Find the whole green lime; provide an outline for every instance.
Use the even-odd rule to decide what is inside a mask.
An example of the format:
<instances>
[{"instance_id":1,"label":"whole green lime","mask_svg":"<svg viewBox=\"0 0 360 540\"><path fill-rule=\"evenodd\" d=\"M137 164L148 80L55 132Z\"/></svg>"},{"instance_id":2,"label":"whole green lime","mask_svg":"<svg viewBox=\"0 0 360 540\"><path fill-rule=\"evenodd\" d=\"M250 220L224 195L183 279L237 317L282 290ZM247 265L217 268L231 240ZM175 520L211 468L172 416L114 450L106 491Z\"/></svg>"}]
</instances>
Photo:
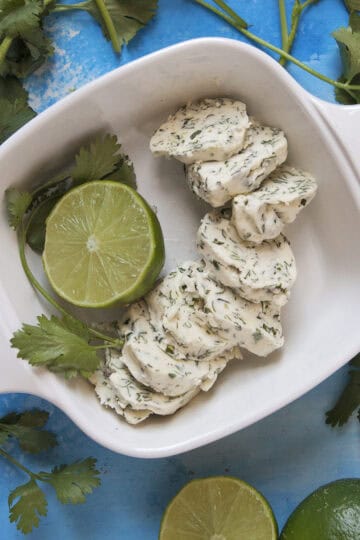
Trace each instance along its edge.
<instances>
[{"instance_id":1,"label":"whole green lime","mask_svg":"<svg viewBox=\"0 0 360 540\"><path fill-rule=\"evenodd\" d=\"M344 479L330 483L319 488L306 498L295 510L288 520L282 532L280 540L360 540L360 479Z\"/></svg>"}]
</instances>

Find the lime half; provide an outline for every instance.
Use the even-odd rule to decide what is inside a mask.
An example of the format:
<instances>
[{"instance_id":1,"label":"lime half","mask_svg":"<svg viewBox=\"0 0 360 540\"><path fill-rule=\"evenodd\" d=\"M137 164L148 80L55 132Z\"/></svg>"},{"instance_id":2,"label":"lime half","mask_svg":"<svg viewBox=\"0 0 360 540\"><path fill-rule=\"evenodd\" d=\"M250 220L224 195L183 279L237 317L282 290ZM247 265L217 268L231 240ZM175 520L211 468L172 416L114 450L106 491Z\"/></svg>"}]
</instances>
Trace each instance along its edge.
<instances>
[{"instance_id":1,"label":"lime half","mask_svg":"<svg viewBox=\"0 0 360 540\"><path fill-rule=\"evenodd\" d=\"M186 485L169 504L163 517L159 540L277 540L277 525L272 510L263 496L251 486L240 480L230 477L215 477L199 480L195 480Z\"/></svg>"},{"instance_id":2,"label":"lime half","mask_svg":"<svg viewBox=\"0 0 360 540\"><path fill-rule=\"evenodd\" d=\"M360 540L360 479L345 479L330 483L319 488L305 499L295 510L287 522L281 534L281 540Z\"/></svg>"},{"instance_id":3,"label":"lime half","mask_svg":"<svg viewBox=\"0 0 360 540\"><path fill-rule=\"evenodd\" d=\"M82 185L70 191L57 204L47 219L45 245L43 256L44 268L50 283L59 296L77 306L96 308L109 306L117 302L128 303L138 299L151 289L164 263L164 245L161 227L155 214L143 198L133 189L123 184L109 181L94 181Z\"/></svg>"}]
</instances>

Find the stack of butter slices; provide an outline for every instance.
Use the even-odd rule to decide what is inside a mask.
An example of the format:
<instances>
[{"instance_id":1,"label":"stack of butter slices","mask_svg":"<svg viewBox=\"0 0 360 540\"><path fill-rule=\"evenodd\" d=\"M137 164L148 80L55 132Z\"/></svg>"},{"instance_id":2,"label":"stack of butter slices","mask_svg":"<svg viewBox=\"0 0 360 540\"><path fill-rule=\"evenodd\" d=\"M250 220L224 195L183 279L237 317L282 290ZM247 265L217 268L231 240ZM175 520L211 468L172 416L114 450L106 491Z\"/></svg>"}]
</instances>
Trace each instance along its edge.
<instances>
[{"instance_id":1,"label":"stack of butter slices","mask_svg":"<svg viewBox=\"0 0 360 540\"><path fill-rule=\"evenodd\" d=\"M287 157L287 140L281 129L265 126L248 115L244 103L226 98L203 100L183 107L168 119L152 136L150 147L155 156L174 157L185 164L187 180L193 192L214 208L202 219L197 238L197 246L201 259L181 264L140 301L129 307L124 321L118 324L118 332L126 341L122 351L108 350L102 366L92 379L101 402L114 410L133 425L154 414L164 416L176 412L201 391L209 391L229 361L242 358L242 350L264 357L282 346L284 341L280 319L280 309L287 301L296 277L295 259L288 240L283 233L284 224L293 222L297 215L314 197L318 186L311 174L284 164Z\"/></svg>"}]
</instances>

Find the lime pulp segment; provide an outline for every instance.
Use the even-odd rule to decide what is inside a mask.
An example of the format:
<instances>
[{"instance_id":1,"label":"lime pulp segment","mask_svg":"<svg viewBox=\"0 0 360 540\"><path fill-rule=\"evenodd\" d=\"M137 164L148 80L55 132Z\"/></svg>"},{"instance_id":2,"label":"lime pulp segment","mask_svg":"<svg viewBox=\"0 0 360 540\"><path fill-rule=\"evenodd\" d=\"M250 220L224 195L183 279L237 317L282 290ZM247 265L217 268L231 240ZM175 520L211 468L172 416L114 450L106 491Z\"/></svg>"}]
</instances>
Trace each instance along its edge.
<instances>
[{"instance_id":1,"label":"lime pulp segment","mask_svg":"<svg viewBox=\"0 0 360 540\"><path fill-rule=\"evenodd\" d=\"M170 503L166 510L162 521L159 540L277 540L277 525L272 511L269 505L262 495L250 485L238 479L229 477L215 477L192 481L183 488Z\"/></svg>"},{"instance_id":2,"label":"lime pulp segment","mask_svg":"<svg viewBox=\"0 0 360 540\"><path fill-rule=\"evenodd\" d=\"M164 263L164 244L160 225L155 214L143 198L133 189L123 184L109 181L93 181L75 188L65 195L54 208L47 221L43 262L46 274L54 290L63 298L73 304L85 307L104 307L119 302L128 303L142 296L152 287Z\"/></svg>"}]
</instances>

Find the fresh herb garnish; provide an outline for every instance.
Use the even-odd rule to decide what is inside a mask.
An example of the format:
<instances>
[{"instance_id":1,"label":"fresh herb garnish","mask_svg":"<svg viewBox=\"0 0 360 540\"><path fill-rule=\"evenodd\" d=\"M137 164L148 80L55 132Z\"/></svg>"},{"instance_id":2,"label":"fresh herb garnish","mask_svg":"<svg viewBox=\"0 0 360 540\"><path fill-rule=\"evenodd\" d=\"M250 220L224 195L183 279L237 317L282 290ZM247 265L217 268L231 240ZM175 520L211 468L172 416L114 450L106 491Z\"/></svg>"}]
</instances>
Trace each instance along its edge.
<instances>
[{"instance_id":1,"label":"fresh herb garnish","mask_svg":"<svg viewBox=\"0 0 360 540\"><path fill-rule=\"evenodd\" d=\"M333 36L337 42L342 60L343 72L338 81L349 83L347 84L355 85L360 83L360 16L354 12L350 14L349 24L351 25L347 28L341 28L334 32ZM360 90L353 90L337 88L335 89L337 101L344 104L353 104L360 103Z\"/></svg>"},{"instance_id":2,"label":"fresh herb garnish","mask_svg":"<svg viewBox=\"0 0 360 540\"><path fill-rule=\"evenodd\" d=\"M29 481L15 488L9 495L8 500L10 521L16 523L17 529L25 534L30 533L34 528L39 526L40 518L47 515L47 509L48 505L44 491L40 488L38 482L48 483L54 488L59 501L64 504L77 504L84 503L87 495L100 485L99 471L95 469L96 459L90 458L67 465L62 465L55 467L49 472L34 473L18 461L3 447L10 438L15 439L23 451L34 454L51 449L57 445L55 434L43 429L48 420L49 414L45 411L34 409L23 413L12 413L0 418L0 455L29 476Z\"/></svg>"},{"instance_id":3,"label":"fresh herb garnish","mask_svg":"<svg viewBox=\"0 0 360 540\"><path fill-rule=\"evenodd\" d=\"M81 148L75 158L76 165L70 173L75 185L79 185L85 182L102 179L115 171L124 160L124 156L117 154L120 150L121 146L117 141L116 135L108 135L104 137L98 137L89 145Z\"/></svg>"},{"instance_id":4,"label":"fresh herb garnish","mask_svg":"<svg viewBox=\"0 0 360 540\"><path fill-rule=\"evenodd\" d=\"M30 365L47 367L51 371L62 374L68 379L79 375L87 378L97 369L100 359L97 352L109 347L121 348L123 341L115 337L106 335L88 326L73 316L48 293L35 277L30 268L26 256L26 242L35 251L41 254L43 250L46 230L46 220L57 201L70 189L87 181L108 179L136 186L134 169L127 156L120 152L121 146L113 134L95 138L90 144L81 147L75 158L75 165L71 168L35 188L32 192L11 188L6 191L5 196L9 225L18 232L19 251L22 266L31 285L61 314L62 318L52 316L51 318L41 315L36 326L24 324L21 330L16 331L11 341L12 347L18 349L18 357L29 361Z\"/></svg>"},{"instance_id":5,"label":"fresh herb garnish","mask_svg":"<svg viewBox=\"0 0 360 540\"><path fill-rule=\"evenodd\" d=\"M54 4L39 0L0 0L0 72L2 76L12 75L18 78L23 78L36 70L53 51L52 45L43 32L43 19L53 8Z\"/></svg>"},{"instance_id":6,"label":"fresh herb garnish","mask_svg":"<svg viewBox=\"0 0 360 540\"><path fill-rule=\"evenodd\" d=\"M360 10L360 0L344 0L346 6L350 12L352 11L356 11Z\"/></svg>"},{"instance_id":7,"label":"fresh herb garnish","mask_svg":"<svg viewBox=\"0 0 360 540\"><path fill-rule=\"evenodd\" d=\"M16 77L8 77L4 78L0 77L0 145L12 134L23 125L33 118L36 114L28 104L28 95Z\"/></svg>"},{"instance_id":8,"label":"fresh herb garnish","mask_svg":"<svg viewBox=\"0 0 360 540\"><path fill-rule=\"evenodd\" d=\"M350 363L349 379L343 391L334 407L326 413L326 423L332 426L332 427L341 426L347 422L355 411L357 410L358 414L357 417L360 422L360 352Z\"/></svg>"},{"instance_id":9,"label":"fresh herb garnish","mask_svg":"<svg viewBox=\"0 0 360 540\"><path fill-rule=\"evenodd\" d=\"M59 318L53 316L49 319L42 314L38 319L38 326L24 324L21 330L15 332L11 342L12 347L18 349L18 357L28 360L31 365L45 367L54 372L62 372L67 379L80 375L86 378L98 367L99 361L97 350L107 347L101 345L95 346L90 344L91 336L88 327L79 321L69 317Z\"/></svg>"},{"instance_id":10,"label":"fresh herb garnish","mask_svg":"<svg viewBox=\"0 0 360 540\"><path fill-rule=\"evenodd\" d=\"M74 10L82 10L88 12L100 24L106 38L110 40L115 51L119 54L123 45L128 43L153 17L157 8L157 0L88 0L75 4L57 4L55 0L0 0L0 144L14 132L36 115L28 103L27 93L22 87L21 80L39 68L53 51L53 46L43 31L43 27L46 16L53 12L70 12ZM14 85L18 86L14 93Z\"/></svg>"},{"instance_id":11,"label":"fresh herb garnish","mask_svg":"<svg viewBox=\"0 0 360 540\"><path fill-rule=\"evenodd\" d=\"M10 226L15 230L18 228L24 216L32 201L32 197L30 193L26 191L20 191L14 188L10 188L5 193L5 199L8 217L8 221Z\"/></svg>"},{"instance_id":12,"label":"fresh herb garnish","mask_svg":"<svg viewBox=\"0 0 360 540\"><path fill-rule=\"evenodd\" d=\"M0 444L3 445L10 436L16 439L21 449L25 452L36 454L37 452L48 450L57 444L55 435L42 429L45 425L48 419L48 412L35 409L21 413L11 413L0 419Z\"/></svg>"},{"instance_id":13,"label":"fresh herb garnish","mask_svg":"<svg viewBox=\"0 0 360 540\"><path fill-rule=\"evenodd\" d=\"M355 76L352 80L342 78L335 80L313 69L296 58L289 53L297 32L300 17L305 8L317 2L305 0L306 1L295 0L293 11L292 20L290 33L288 33L287 24L286 8L285 3L279 0L280 13L282 25L282 34L283 48L278 47L259 37L252 32L248 30L248 23L233 10L222 0L214 0L214 4L221 8L219 9L205 0L194 0L194 1L223 19L250 40L280 55L283 65L287 61L291 62L305 71L319 79L331 85L335 88L335 95L337 99L343 103L350 103L350 98L345 99L344 95L352 97L351 103L360 103L360 77ZM360 47L352 46L352 64L360 62ZM355 31L353 25L349 31L357 34L358 30ZM344 64L344 71L346 72L348 64ZM342 54L343 61L349 60ZM338 39L338 43L342 40Z\"/></svg>"},{"instance_id":14,"label":"fresh herb garnish","mask_svg":"<svg viewBox=\"0 0 360 540\"><path fill-rule=\"evenodd\" d=\"M31 214L27 227L26 240L27 244L32 248L32 250L39 254L43 252L45 243L46 221L47 218L50 214L55 205L60 199L62 195L55 195L55 196L47 198L38 204L38 205Z\"/></svg>"}]
</instances>

